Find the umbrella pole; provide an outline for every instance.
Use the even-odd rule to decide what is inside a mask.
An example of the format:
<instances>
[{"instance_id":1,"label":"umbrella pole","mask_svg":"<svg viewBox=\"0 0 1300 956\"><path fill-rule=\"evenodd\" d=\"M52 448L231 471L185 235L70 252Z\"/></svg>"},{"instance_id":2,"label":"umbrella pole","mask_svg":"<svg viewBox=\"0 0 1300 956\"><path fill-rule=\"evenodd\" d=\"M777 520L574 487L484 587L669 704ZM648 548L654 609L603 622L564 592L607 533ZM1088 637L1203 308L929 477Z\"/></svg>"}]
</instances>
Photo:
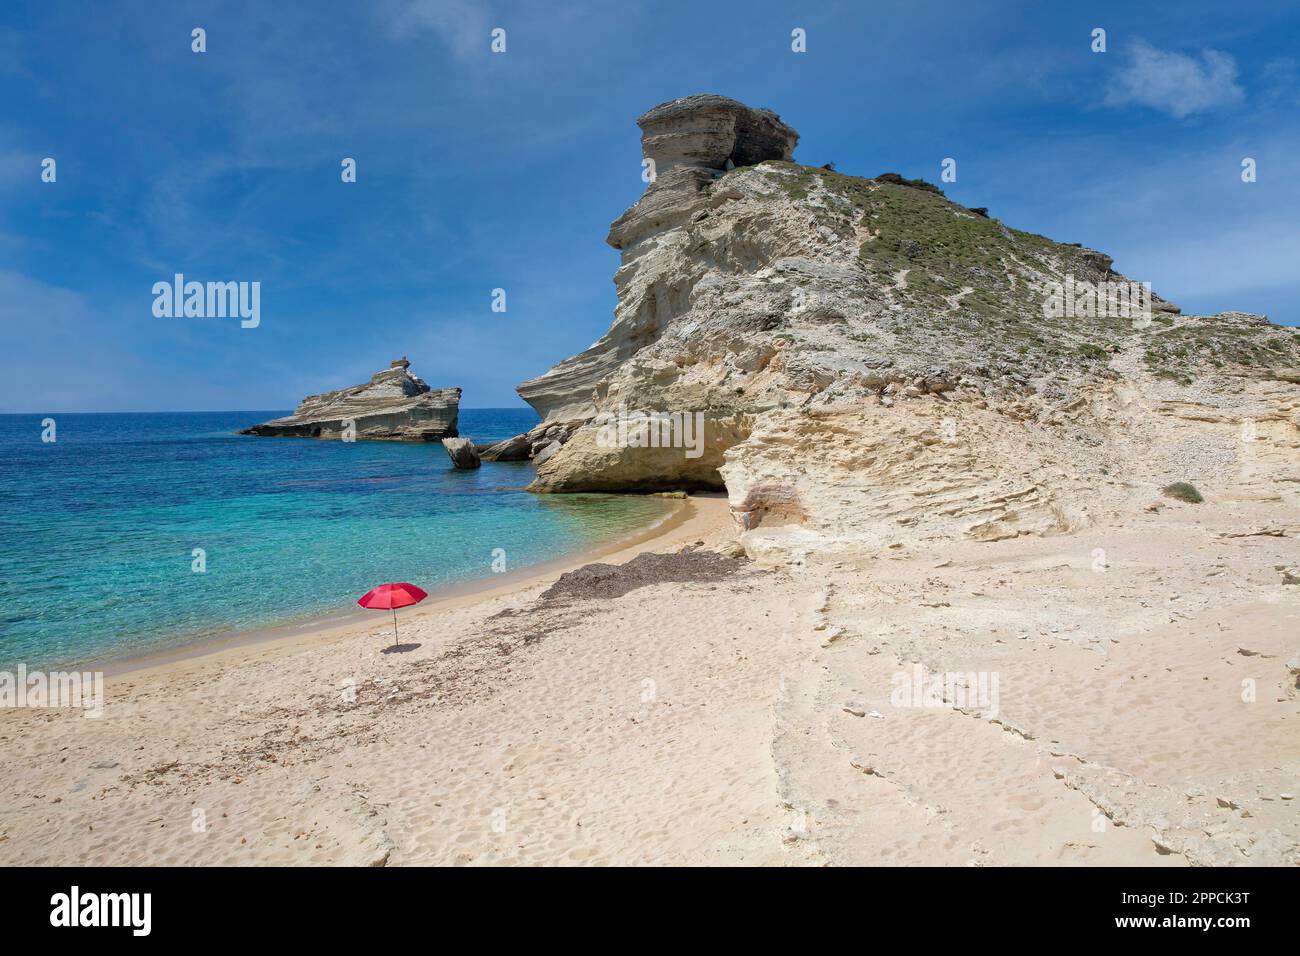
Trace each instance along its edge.
<instances>
[{"instance_id":1,"label":"umbrella pole","mask_svg":"<svg viewBox=\"0 0 1300 956\"><path fill-rule=\"evenodd\" d=\"M395 608L392 608L393 619L394 627L394 648L396 648L398 644L398 635L396 617Z\"/></svg>"}]
</instances>

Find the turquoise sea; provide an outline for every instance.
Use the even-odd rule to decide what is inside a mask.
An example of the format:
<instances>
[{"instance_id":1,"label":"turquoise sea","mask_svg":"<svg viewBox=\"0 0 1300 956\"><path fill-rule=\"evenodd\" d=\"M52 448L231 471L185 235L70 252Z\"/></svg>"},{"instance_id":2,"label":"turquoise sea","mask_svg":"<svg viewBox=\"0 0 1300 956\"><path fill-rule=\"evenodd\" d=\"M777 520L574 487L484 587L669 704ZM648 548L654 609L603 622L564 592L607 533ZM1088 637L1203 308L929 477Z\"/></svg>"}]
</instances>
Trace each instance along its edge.
<instances>
[{"instance_id":1,"label":"turquoise sea","mask_svg":"<svg viewBox=\"0 0 1300 956\"><path fill-rule=\"evenodd\" d=\"M379 582L409 581L431 591L439 586L493 575L494 550L511 570L609 542L649 525L669 509L663 499L612 495L538 496L521 490L533 477L530 463L485 463L479 471L455 471L441 445L238 436L237 429L285 414L285 410L239 412L55 415L56 441L44 442L41 415L0 415L0 670L20 662L44 667L92 662L166 649L222 633L293 622L337 610L357 610L354 600ZM523 432L538 421L530 409L461 409L459 431L479 443ZM206 569L196 573L194 549L202 549Z\"/></svg>"}]
</instances>

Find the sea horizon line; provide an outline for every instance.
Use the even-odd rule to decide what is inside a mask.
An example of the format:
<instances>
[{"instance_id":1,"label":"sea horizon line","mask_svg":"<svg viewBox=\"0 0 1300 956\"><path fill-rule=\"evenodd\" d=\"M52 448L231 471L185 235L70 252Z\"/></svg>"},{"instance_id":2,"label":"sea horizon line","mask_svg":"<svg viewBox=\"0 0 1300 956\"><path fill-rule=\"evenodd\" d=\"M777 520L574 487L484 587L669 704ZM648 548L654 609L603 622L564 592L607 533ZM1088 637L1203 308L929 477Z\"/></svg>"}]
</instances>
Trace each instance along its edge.
<instances>
[{"instance_id":1,"label":"sea horizon line","mask_svg":"<svg viewBox=\"0 0 1300 956\"><path fill-rule=\"evenodd\" d=\"M191 414L247 414L292 411L292 407L287 406L278 408L222 409L139 410L103 411L46 410L17 412L0 411L0 417L25 417L35 415L123 415L166 414L178 415ZM515 411L531 409L526 403L515 406L474 406L460 405L459 411Z\"/></svg>"}]
</instances>

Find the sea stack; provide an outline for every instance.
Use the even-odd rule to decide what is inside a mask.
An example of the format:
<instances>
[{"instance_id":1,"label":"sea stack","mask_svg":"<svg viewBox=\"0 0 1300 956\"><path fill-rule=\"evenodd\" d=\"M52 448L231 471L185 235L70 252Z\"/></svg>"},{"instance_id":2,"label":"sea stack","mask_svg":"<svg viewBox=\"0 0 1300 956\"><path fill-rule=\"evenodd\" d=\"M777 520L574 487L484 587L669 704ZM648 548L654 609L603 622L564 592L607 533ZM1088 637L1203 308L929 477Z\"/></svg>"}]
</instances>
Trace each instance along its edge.
<instances>
[{"instance_id":1,"label":"sea stack","mask_svg":"<svg viewBox=\"0 0 1300 956\"><path fill-rule=\"evenodd\" d=\"M293 414L244 429L241 434L265 436L355 440L435 441L457 436L458 407L461 391L459 387L434 389L409 371L409 362L404 356L373 375L367 383L309 396L303 400Z\"/></svg>"}]
</instances>

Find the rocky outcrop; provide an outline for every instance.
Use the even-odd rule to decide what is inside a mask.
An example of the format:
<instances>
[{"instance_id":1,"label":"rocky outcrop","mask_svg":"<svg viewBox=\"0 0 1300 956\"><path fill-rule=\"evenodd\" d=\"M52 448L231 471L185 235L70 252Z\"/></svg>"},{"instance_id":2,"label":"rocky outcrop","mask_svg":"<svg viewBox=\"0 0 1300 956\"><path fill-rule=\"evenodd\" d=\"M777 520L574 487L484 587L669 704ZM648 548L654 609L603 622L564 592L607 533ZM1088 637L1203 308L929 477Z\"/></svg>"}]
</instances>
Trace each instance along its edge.
<instances>
[{"instance_id":1,"label":"rocky outcrop","mask_svg":"<svg viewBox=\"0 0 1300 956\"><path fill-rule=\"evenodd\" d=\"M621 250L658 232L681 227L711 199L703 193L727 168L753 165L768 160L789 160L799 136L774 113L751 108L721 95L698 95L671 101L651 109L640 118L643 157L655 161L656 178L644 197L613 224L607 242ZM586 350L556 366L542 376L519 385L516 391L540 413L546 425L575 423L591 418L595 411L592 394L597 384L653 339L671 317L687 304L671 291L686 277L659 273L649 292L617 310L619 315L609 333ZM615 278L621 303L629 297L627 264L633 256L625 251L623 268Z\"/></svg>"},{"instance_id":2,"label":"rocky outcrop","mask_svg":"<svg viewBox=\"0 0 1300 956\"><path fill-rule=\"evenodd\" d=\"M657 173L661 175L679 164L713 170L755 165L769 159L790 160L799 135L771 111L751 108L724 96L704 94L675 99L655 107L639 117L644 157L654 160Z\"/></svg>"},{"instance_id":3,"label":"rocky outcrop","mask_svg":"<svg viewBox=\"0 0 1300 956\"><path fill-rule=\"evenodd\" d=\"M1137 293L1107 254L1021 231L951 201L932 184L891 173L864 179L790 161L797 135L773 114L713 96L672 101L642 116L643 154L655 160L659 176L611 228L608 241L621 252L614 322L598 343L518 388L544 419L530 434L538 491L655 491L677 488L726 489L748 546L756 550L846 543L873 550L927 538L993 539L1071 531L1104 512L1149 503L1152 490L1178 480L1209 487L1230 468L1269 494L1297 494L1300 474L1300 391L1295 386L1300 349L1297 332L1242 313L1189 316L1155 293ZM702 415L688 442L652 440L666 417ZM1246 429L1268 438L1244 441Z\"/></svg>"},{"instance_id":4,"label":"rocky outcrop","mask_svg":"<svg viewBox=\"0 0 1300 956\"><path fill-rule=\"evenodd\" d=\"M508 462L529 460L531 456L531 441L528 434L524 433L498 442L476 447L482 460Z\"/></svg>"},{"instance_id":5,"label":"rocky outcrop","mask_svg":"<svg viewBox=\"0 0 1300 956\"><path fill-rule=\"evenodd\" d=\"M390 367L374 374L368 383L306 397L292 415L243 429L242 434L337 439L418 441L433 441L456 436L460 388L433 389L409 371L409 362L404 357L391 363Z\"/></svg>"},{"instance_id":6,"label":"rocky outcrop","mask_svg":"<svg viewBox=\"0 0 1300 956\"><path fill-rule=\"evenodd\" d=\"M459 437L442 439L441 444L448 454L455 468L466 470L478 469L481 465L480 457L473 444L469 439Z\"/></svg>"}]
</instances>

